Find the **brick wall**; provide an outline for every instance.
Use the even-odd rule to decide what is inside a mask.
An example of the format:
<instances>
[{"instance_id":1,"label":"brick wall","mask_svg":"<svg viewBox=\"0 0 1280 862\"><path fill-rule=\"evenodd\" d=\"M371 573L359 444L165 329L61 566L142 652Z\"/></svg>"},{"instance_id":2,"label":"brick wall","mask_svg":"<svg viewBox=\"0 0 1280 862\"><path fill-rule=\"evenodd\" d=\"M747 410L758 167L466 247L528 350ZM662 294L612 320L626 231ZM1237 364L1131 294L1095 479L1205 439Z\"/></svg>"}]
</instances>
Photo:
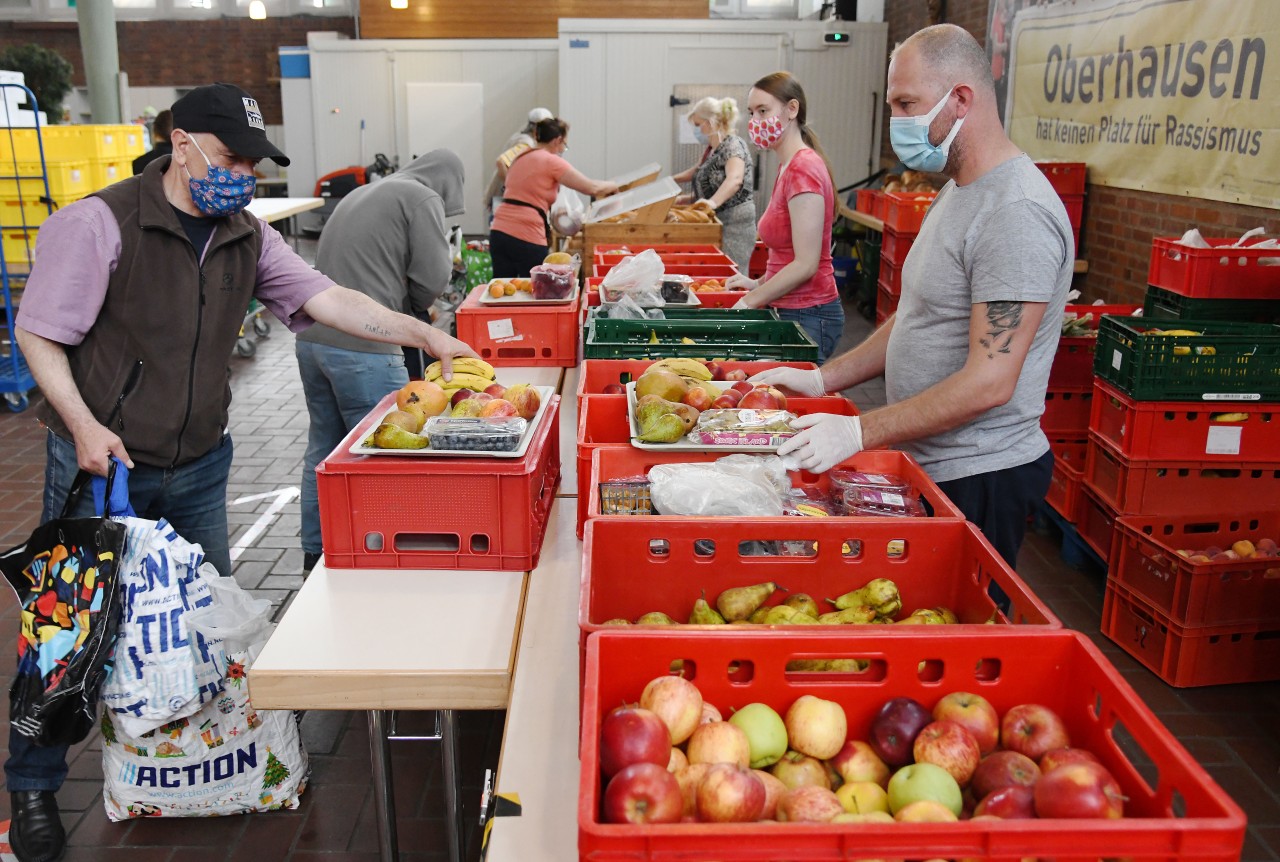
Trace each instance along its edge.
<instances>
[{"instance_id":1,"label":"brick wall","mask_svg":"<svg viewBox=\"0 0 1280 862\"><path fill-rule=\"evenodd\" d=\"M229 81L243 87L257 99L268 124L282 123L277 49L281 46L305 45L308 31L335 31L354 35L354 18L297 16L262 20L227 18L197 21L118 21L117 34L121 70L127 73L132 86L184 86L217 81ZM74 84L85 86L84 68L77 25L72 22L42 23L0 22L0 47L36 42L58 52L75 66Z\"/></svg>"},{"instance_id":2,"label":"brick wall","mask_svg":"<svg viewBox=\"0 0 1280 862\"><path fill-rule=\"evenodd\" d=\"M1280 230L1280 214L1274 209L1230 204L1194 198L1088 185L1080 256L1089 262L1089 273L1076 279L1075 284L1086 300L1141 303L1145 288L1152 236L1177 236L1196 226L1207 236L1236 236L1253 227L1264 226L1273 234ZM928 0L898 0L886 4L890 48L928 23ZM985 44L989 0L946 0L946 21L966 28ZM888 142L887 127L882 150L889 162L894 161Z\"/></svg>"}]
</instances>

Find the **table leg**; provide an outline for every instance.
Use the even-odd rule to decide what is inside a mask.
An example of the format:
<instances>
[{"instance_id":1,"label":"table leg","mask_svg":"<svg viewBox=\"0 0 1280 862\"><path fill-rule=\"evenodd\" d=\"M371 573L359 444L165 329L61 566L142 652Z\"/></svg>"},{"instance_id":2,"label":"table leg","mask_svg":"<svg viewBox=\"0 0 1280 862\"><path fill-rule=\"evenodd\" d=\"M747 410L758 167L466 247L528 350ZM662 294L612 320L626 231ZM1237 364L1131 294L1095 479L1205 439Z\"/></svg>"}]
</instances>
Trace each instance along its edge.
<instances>
[{"instance_id":1,"label":"table leg","mask_svg":"<svg viewBox=\"0 0 1280 862\"><path fill-rule=\"evenodd\" d=\"M443 781L446 804L446 815L447 833L451 862L462 862L464 855L463 849L464 831L462 827L462 811L459 802L459 755L456 735L457 725L454 710L440 710L442 751Z\"/></svg>"},{"instance_id":2,"label":"table leg","mask_svg":"<svg viewBox=\"0 0 1280 862\"><path fill-rule=\"evenodd\" d=\"M399 862L396 829L396 820L390 757L390 742L387 735L386 712L381 710L369 710L368 715L368 728L371 753L375 809L377 818L380 859L384 862Z\"/></svg>"}]
</instances>

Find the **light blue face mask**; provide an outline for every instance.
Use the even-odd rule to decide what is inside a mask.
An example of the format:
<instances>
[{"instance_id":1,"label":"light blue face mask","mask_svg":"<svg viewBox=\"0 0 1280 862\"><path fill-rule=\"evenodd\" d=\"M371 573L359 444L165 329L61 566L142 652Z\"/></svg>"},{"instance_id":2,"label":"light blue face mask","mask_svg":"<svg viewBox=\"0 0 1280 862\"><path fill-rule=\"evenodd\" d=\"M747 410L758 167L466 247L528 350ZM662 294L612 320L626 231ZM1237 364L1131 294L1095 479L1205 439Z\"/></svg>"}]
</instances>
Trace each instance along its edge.
<instances>
[{"instance_id":1,"label":"light blue face mask","mask_svg":"<svg viewBox=\"0 0 1280 862\"><path fill-rule=\"evenodd\" d=\"M946 164L951 144L962 126L965 118L957 119L945 139L937 147L929 141L929 126L945 105L954 89L952 87L927 114L913 117L891 117L890 122L890 140L894 152L908 169L930 172L940 172Z\"/></svg>"},{"instance_id":2,"label":"light blue face mask","mask_svg":"<svg viewBox=\"0 0 1280 862\"><path fill-rule=\"evenodd\" d=\"M693 128L693 135L699 144L705 147L710 145L709 137L707 133L703 131L701 127L695 125Z\"/></svg>"}]
</instances>

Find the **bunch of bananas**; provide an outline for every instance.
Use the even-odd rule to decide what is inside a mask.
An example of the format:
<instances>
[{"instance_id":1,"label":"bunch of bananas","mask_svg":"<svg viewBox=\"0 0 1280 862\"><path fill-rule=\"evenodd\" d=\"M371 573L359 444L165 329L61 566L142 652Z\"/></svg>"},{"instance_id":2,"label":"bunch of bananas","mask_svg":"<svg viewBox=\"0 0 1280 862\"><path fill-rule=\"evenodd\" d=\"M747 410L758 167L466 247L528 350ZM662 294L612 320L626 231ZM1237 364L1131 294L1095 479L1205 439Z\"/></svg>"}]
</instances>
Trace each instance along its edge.
<instances>
[{"instance_id":1,"label":"bunch of bananas","mask_svg":"<svg viewBox=\"0 0 1280 862\"><path fill-rule=\"evenodd\" d=\"M1209 356L1216 355L1216 348L1211 345L1200 345L1193 348L1186 345L1175 345L1173 349L1174 355L1183 356L1193 354L1203 356ZM1195 337L1204 335L1199 331L1180 329L1163 330L1159 329L1148 329L1145 334L1149 335L1172 336L1182 336Z\"/></svg>"},{"instance_id":2,"label":"bunch of bananas","mask_svg":"<svg viewBox=\"0 0 1280 862\"><path fill-rule=\"evenodd\" d=\"M688 358L665 358L653 362L645 371L650 371L659 369L669 371L683 377L691 378L701 381L708 381L712 379L712 375L706 365L696 359Z\"/></svg>"},{"instance_id":3,"label":"bunch of bananas","mask_svg":"<svg viewBox=\"0 0 1280 862\"><path fill-rule=\"evenodd\" d=\"M451 379L447 381L443 378L441 362L435 361L424 370L424 379L436 383L448 392L463 388L481 392L496 382L494 367L479 358L453 358Z\"/></svg>"}]
</instances>

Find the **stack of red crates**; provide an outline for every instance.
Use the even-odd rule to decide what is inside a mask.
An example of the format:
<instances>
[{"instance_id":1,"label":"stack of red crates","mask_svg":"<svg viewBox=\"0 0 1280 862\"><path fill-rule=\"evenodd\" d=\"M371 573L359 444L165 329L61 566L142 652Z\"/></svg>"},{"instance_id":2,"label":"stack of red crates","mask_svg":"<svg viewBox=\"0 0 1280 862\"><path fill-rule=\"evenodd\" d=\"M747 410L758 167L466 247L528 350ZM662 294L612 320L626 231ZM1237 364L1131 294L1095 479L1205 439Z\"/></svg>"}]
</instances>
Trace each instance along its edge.
<instances>
[{"instance_id":1,"label":"stack of red crates","mask_svg":"<svg viewBox=\"0 0 1280 862\"><path fill-rule=\"evenodd\" d=\"M1082 162L1054 161L1040 161L1035 164L1044 174L1060 197L1066 209L1073 232L1076 256L1079 257L1081 232L1086 184L1086 164Z\"/></svg>"},{"instance_id":2,"label":"stack of red crates","mask_svg":"<svg viewBox=\"0 0 1280 862\"><path fill-rule=\"evenodd\" d=\"M696 282L713 278L721 282L738 273L737 265L719 247L709 244L653 244L629 243L624 245L602 244L594 247L590 273L585 286L587 294L583 307L600 305L599 286L605 275L628 256L647 250L654 250L663 262L665 273L691 276ZM732 305L741 296L740 292L728 305Z\"/></svg>"},{"instance_id":3,"label":"stack of red crates","mask_svg":"<svg viewBox=\"0 0 1280 862\"><path fill-rule=\"evenodd\" d=\"M1204 550L1228 551L1238 541L1280 540L1280 403L1274 392L1207 391L1224 387L1216 377L1200 398L1185 393L1170 397L1149 383L1139 391L1129 391L1099 362L1099 372L1110 379L1096 378L1089 427L1080 529L1083 538L1109 561L1102 627L1104 632L1172 686L1189 686L1280 679L1280 561L1273 557L1191 561L1188 557ZM1244 256L1176 245L1174 240L1155 238L1148 284L1183 297L1242 302L1242 314L1254 307L1247 302L1263 295L1280 296L1280 271L1260 265L1263 249ZM1202 347L1186 347L1172 358L1192 368L1222 358L1224 340L1212 354L1195 355ZM1147 325L1212 333L1212 322L1156 318ZM1147 400L1161 393L1167 400Z\"/></svg>"},{"instance_id":4,"label":"stack of red crates","mask_svg":"<svg viewBox=\"0 0 1280 862\"><path fill-rule=\"evenodd\" d=\"M880 324L896 311L902 285L902 268L908 253L919 231L926 212L936 195L931 192L889 192L876 197L884 226L880 254L880 265L876 303L876 324Z\"/></svg>"},{"instance_id":5,"label":"stack of red crates","mask_svg":"<svg viewBox=\"0 0 1280 862\"><path fill-rule=\"evenodd\" d=\"M1078 522L1082 496L1081 487L1084 468L1089 419L1093 395L1093 369L1096 335L1061 337L1051 369L1041 426L1049 440L1055 457L1052 479L1046 502L1071 525ZM1067 305L1064 313L1070 317L1088 320L1090 329L1096 333L1102 314L1127 315L1134 313L1139 307L1130 305Z\"/></svg>"}]
</instances>

